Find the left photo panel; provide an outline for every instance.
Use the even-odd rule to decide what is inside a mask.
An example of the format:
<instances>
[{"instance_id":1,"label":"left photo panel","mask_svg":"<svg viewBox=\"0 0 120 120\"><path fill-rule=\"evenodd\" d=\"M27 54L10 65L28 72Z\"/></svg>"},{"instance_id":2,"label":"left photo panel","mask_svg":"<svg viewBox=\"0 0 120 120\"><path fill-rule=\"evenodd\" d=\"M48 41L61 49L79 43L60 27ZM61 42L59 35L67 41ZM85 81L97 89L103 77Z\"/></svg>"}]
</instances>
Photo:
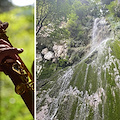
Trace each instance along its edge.
<instances>
[{"instance_id":1,"label":"left photo panel","mask_svg":"<svg viewBox=\"0 0 120 120\"><path fill-rule=\"evenodd\" d=\"M34 112L34 98L35 94L34 89L34 66L35 46L34 27L34 7L35 3L34 0L20 1L22 0L0 0L0 120L34 120L35 113Z\"/></svg>"}]
</instances>

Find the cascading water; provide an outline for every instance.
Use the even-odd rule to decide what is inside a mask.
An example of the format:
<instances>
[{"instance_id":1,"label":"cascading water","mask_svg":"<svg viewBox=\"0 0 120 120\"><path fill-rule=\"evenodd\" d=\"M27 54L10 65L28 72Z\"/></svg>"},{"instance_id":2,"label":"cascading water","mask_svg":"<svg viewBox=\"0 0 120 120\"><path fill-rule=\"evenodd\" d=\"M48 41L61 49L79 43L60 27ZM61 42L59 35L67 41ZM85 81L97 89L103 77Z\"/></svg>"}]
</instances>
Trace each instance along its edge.
<instances>
[{"instance_id":1,"label":"cascading water","mask_svg":"<svg viewBox=\"0 0 120 120\"><path fill-rule=\"evenodd\" d=\"M109 39L110 37L110 35L111 31L110 26L106 20L104 19L106 18L96 18L94 21L93 29L92 36L92 47L90 48L98 47L98 45L104 41Z\"/></svg>"},{"instance_id":2,"label":"cascading water","mask_svg":"<svg viewBox=\"0 0 120 120\"><path fill-rule=\"evenodd\" d=\"M119 111L120 105L120 60L116 58L116 57L112 55L111 41L114 42L111 38L110 26L106 21L104 18L96 18L93 27L93 34L92 45L91 49L92 49L88 55L84 57L84 59L74 67L70 67L66 70L55 75L50 78L45 86L41 88L37 92L37 120L120 120L120 109Z\"/></svg>"}]
</instances>

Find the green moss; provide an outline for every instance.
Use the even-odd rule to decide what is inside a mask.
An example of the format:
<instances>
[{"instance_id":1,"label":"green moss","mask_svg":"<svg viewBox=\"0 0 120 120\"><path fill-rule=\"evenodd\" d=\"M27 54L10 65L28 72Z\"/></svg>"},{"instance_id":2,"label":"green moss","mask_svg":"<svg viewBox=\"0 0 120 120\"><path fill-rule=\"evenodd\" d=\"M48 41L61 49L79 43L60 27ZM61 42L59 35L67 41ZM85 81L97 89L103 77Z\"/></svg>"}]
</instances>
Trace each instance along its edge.
<instances>
[{"instance_id":1,"label":"green moss","mask_svg":"<svg viewBox=\"0 0 120 120\"><path fill-rule=\"evenodd\" d=\"M103 112L102 114L103 110L103 104L105 103L100 104L98 105L99 109L99 115L101 119L100 120L103 118ZM104 97L102 100L103 102Z\"/></svg>"},{"instance_id":2,"label":"green moss","mask_svg":"<svg viewBox=\"0 0 120 120\"><path fill-rule=\"evenodd\" d=\"M119 68L118 69L119 66L117 62L116 60L115 63L118 70Z\"/></svg>"},{"instance_id":3,"label":"green moss","mask_svg":"<svg viewBox=\"0 0 120 120\"><path fill-rule=\"evenodd\" d=\"M117 120L120 120L120 90L118 89L116 89L115 92L115 105L116 103L115 108L116 118L118 119L115 120L119 119Z\"/></svg>"},{"instance_id":4,"label":"green moss","mask_svg":"<svg viewBox=\"0 0 120 120\"><path fill-rule=\"evenodd\" d=\"M87 66L88 65L83 63L83 66L81 68L78 72L78 76L76 76L75 83L76 81L75 86L77 86L80 91L83 91L84 89L84 80Z\"/></svg>"},{"instance_id":5,"label":"green moss","mask_svg":"<svg viewBox=\"0 0 120 120\"><path fill-rule=\"evenodd\" d=\"M67 96L67 100L65 101L61 101L61 103L59 105L59 110L58 108L59 113L58 111L57 116L58 120L69 120L70 119L70 115L72 108L73 102L74 104L74 100L73 96Z\"/></svg>"},{"instance_id":6,"label":"green moss","mask_svg":"<svg viewBox=\"0 0 120 120\"><path fill-rule=\"evenodd\" d=\"M110 67L110 68L109 72L112 73L115 71L113 70L115 67L116 66L112 63Z\"/></svg>"},{"instance_id":7,"label":"green moss","mask_svg":"<svg viewBox=\"0 0 120 120\"><path fill-rule=\"evenodd\" d=\"M78 98L73 102L72 109L70 119L71 120L73 120L75 116L76 110L78 103Z\"/></svg>"},{"instance_id":8,"label":"green moss","mask_svg":"<svg viewBox=\"0 0 120 120\"><path fill-rule=\"evenodd\" d=\"M94 112L92 108L89 109L89 114L86 120L93 120L94 118Z\"/></svg>"},{"instance_id":9,"label":"green moss","mask_svg":"<svg viewBox=\"0 0 120 120\"><path fill-rule=\"evenodd\" d=\"M83 90L84 80L86 70L87 64L83 63L82 64L78 64L78 66L76 68L71 81L70 84L71 85L74 87L77 86L77 87L81 92Z\"/></svg>"},{"instance_id":10,"label":"green moss","mask_svg":"<svg viewBox=\"0 0 120 120\"><path fill-rule=\"evenodd\" d=\"M113 90L113 87L109 86L107 88L107 92L106 93L107 99L105 105L105 114L104 112L105 116L105 120L119 120L120 118L120 114L119 116L120 111L119 107L120 109L120 102L119 104L120 98L120 93L119 89L114 88Z\"/></svg>"},{"instance_id":11,"label":"green moss","mask_svg":"<svg viewBox=\"0 0 120 120\"><path fill-rule=\"evenodd\" d=\"M38 80L48 78L56 71L57 65L58 64L53 63L51 62L53 61L46 61L48 62L44 63L44 66L41 71L42 71L41 74L38 79L40 79Z\"/></svg>"},{"instance_id":12,"label":"green moss","mask_svg":"<svg viewBox=\"0 0 120 120\"><path fill-rule=\"evenodd\" d=\"M102 85L104 89L106 86L106 78L105 71L103 69L101 72L101 75Z\"/></svg>"},{"instance_id":13,"label":"green moss","mask_svg":"<svg viewBox=\"0 0 120 120\"><path fill-rule=\"evenodd\" d=\"M86 81L85 90L89 91L89 94L93 94L91 93L96 92L98 84L97 77L97 72L95 72L95 68L91 68L93 67L90 65L88 71L87 80ZM92 84L92 86L90 90L89 85Z\"/></svg>"},{"instance_id":14,"label":"green moss","mask_svg":"<svg viewBox=\"0 0 120 120\"><path fill-rule=\"evenodd\" d=\"M41 92L43 90L47 90L52 87L52 83L51 85L49 80L48 82L46 79L46 81L41 87Z\"/></svg>"},{"instance_id":15,"label":"green moss","mask_svg":"<svg viewBox=\"0 0 120 120\"><path fill-rule=\"evenodd\" d=\"M114 75L113 77L110 73L109 75L109 71L107 70L106 69L106 74L107 84L111 86L116 86L115 80L114 79Z\"/></svg>"},{"instance_id":16,"label":"green moss","mask_svg":"<svg viewBox=\"0 0 120 120\"><path fill-rule=\"evenodd\" d=\"M105 57L103 56L98 56L99 60L98 64L99 63L98 65L103 65L105 62ZM106 56L107 56L107 55L106 54Z\"/></svg>"},{"instance_id":17,"label":"green moss","mask_svg":"<svg viewBox=\"0 0 120 120\"><path fill-rule=\"evenodd\" d=\"M110 86L108 86L107 91L106 95L107 93L107 100L105 104L105 116L106 114L105 119L108 120L114 120L113 117L113 112L112 114L113 110L112 112L113 108L113 102L114 100L112 95Z\"/></svg>"},{"instance_id":18,"label":"green moss","mask_svg":"<svg viewBox=\"0 0 120 120\"><path fill-rule=\"evenodd\" d=\"M114 43L111 44L112 54L113 55L117 58L120 59L120 41L119 40L115 40Z\"/></svg>"}]
</instances>

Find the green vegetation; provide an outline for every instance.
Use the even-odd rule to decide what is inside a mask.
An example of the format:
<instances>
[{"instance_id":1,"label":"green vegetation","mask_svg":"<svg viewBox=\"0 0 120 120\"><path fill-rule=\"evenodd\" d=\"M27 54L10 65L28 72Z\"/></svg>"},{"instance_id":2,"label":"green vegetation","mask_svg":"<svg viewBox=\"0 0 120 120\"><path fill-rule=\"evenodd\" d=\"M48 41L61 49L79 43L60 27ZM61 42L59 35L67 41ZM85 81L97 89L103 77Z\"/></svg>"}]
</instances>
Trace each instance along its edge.
<instances>
[{"instance_id":1,"label":"green vegetation","mask_svg":"<svg viewBox=\"0 0 120 120\"><path fill-rule=\"evenodd\" d=\"M73 75L72 81L71 82L72 86L77 86L79 90L83 90L84 92L84 85L83 87L84 82L84 78L86 71L87 64L82 64L84 65L80 64L76 69L75 73ZM79 69L80 68L82 69ZM72 83L73 82L75 83Z\"/></svg>"},{"instance_id":2,"label":"green vegetation","mask_svg":"<svg viewBox=\"0 0 120 120\"><path fill-rule=\"evenodd\" d=\"M120 105L118 101L119 99L120 101L120 96L118 94L120 93L118 89L113 89L111 92L111 88L112 87L108 86L107 91L107 100L105 106L105 119L108 120L113 120L114 119L119 120L120 118L119 114L118 114L120 111L119 109ZM113 93L115 93L115 96L113 96Z\"/></svg>"},{"instance_id":3,"label":"green vegetation","mask_svg":"<svg viewBox=\"0 0 120 120\"><path fill-rule=\"evenodd\" d=\"M58 61L58 63L52 63L52 61L48 61L44 63L42 69L41 70L40 77L38 74L39 78L37 79L43 79L48 78L52 75L59 70L64 68L68 66L68 61L69 60L60 58Z\"/></svg>"},{"instance_id":4,"label":"green vegetation","mask_svg":"<svg viewBox=\"0 0 120 120\"><path fill-rule=\"evenodd\" d=\"M120 5L117 0L61 0L56 0L49 1L45 0L46 4L41 3L42 7L38 6L40 10L44 11L45 8L50 12L43 22L40 30L37 35L37 39L40 44L38 50L41 52L44 47L49 48L53 53L54 51L52 48L55 43L60 44L62 40L65 40L68 48L67 59L61 57L57 59L56 63L49 61L44 60L41 62L43 66L41 74L38 79L39 86L42 82L44 86L41 87L41 91L45 91L53 101L53 105L49 104L50 109L48 108L50 115L56 114L54 118L61 120L67 119L66 120L80 119L89 120L97 119L98 120L120 120L119 112L120 104L119 105L120 97L119 81L120 73L119 67L120 61L120 15ZM97 27L103 27L102 25L107 26L108 30L108 34L105 33L106 37L110 36L110 40L103 42L98 50L97 48L93 53L91 49L90 50L91 44L93 23L96 18L105 18L107 23L98 19ZM62 12L62 8L67 8L69 11ZM47 29L52 30L45 36L45 34ZM41 43L41 35L45 39ZM47 101L46 99L41 105L45 104ZM84 61L85 55L89 55ZM47 97L41 93L39 95L43 95L45 99ZM55 16L55 17L51 18L50 15ZM104 33L107 30L102 29ZM95 31L100 34L101 31ZM48 14L44 12L42 15ZM57 113L55 113L57 108L58 108ZM91 54L85 54L89 52ZM40 17L36 20L38 21ZM65 27L60 27L63 25ZM38 0L39 3L41 0ZM59 7L56 5L60 5ZM51 8L54 7L55 9Z\"/></svg>"},{"instance_id":5,"label":"green vegetation","mask_svg":"<svg viewBox=\"0 0 120 120\"><path fill-rule=\"evenodd\" d=\"M114 42L111 46L112 50L112 54L117 58L120 59L120 41L117 40L115 41Z\"/></svg>"},{"instance_id":6,"label":"green vegetation","mask_svg":"<svg viewBox=\"0 0 120 120\"><path fill-rule=\"evenodd\" d=\"M36 15L37 13L37 20L36 18L37 28L38 28L36 34L37 32L37 36L38 34L41 29L41 28L47 26L48 28L48 25L54 23L53 25L55 28L57 24L57 27L60 23L62 21L67 19L67 15L69 12L70 8L70 4L68 4L68 0L61 0L63 1L57 0L58 1L54 0L49 0L51 1L47 0L43 1L44 0L37 0L36 13L37 11Z\"/></svg>"},{"instance_id":7,"label":"green vegetation","mask_svg":"<svg viewBox=\"0 0 120 120\"><path fill-rule=\"evenodd\" d=\"M33 32L34 34L34 28L33 23L34 25L33 17L34 19L33 15L34 11L32 6L28 6L30 7L19 7L6 12L0 14L0 20L3 22L8 22L9 24L9 26L7 30L7 36L9 36L9 39L13 46L17 48L23 48L24 50L24 52L20 55L22 59L30 71L32 72L31 68L33 63L34 57L34 37ZM1 100L0 107L1 111L0 112L0 119L3 120L20 120L22 119L27 120L31 120L33 119L32 116L26 106L21 97L15 93L14 86L12 82L9 78L9 77L1 73L0 74L0 93L1 91L0 100Z\"/></svg>"},{"instance_id":8,"label":"green vegetation","mask_svg":"<svg viewBox=\"0 0 120 120\"><path fill-rule=\"evenodd\" d=\"M94 17L98 17L100 16L100 12L101 6L99 3L101 1L95 1L97 2L90 0L91 1L85 0L87 1L75 0L76 1L70 0L61 0L63 1L57 0L50 0L52 1L46 0L37 0L36 9L36 17L37 15L36 21L37 33L36 31L37 37L37 43L38 41L37 47L37 51L40 51L40 53L42 49L47 47L49 50L53 51L52 48L54 44L54 42L60 43L60 40L65 40L67 43L69 47L69 51L73 51L71 49L74 48L81 47L76 51L74 50L69 56L66 62L66 59L62 60L60 60L64 58L59 58L61 59L57 61L57 66L62 67L60 68L66 67L72 64L76 63L81 60L81 59L86 51L87 50L84 50L83 46L87 46L90 43L91 35L90 36L91 29L93 25L93 21ZM48 71L47 69L46 71L44 66L44 72L48 73ZM60 64L64 64L67 63L66 65L62 65ZM44 61L42 64L46 61L42 60Z\"/></svg>"},{"instance_id":9,"label":"green vegetation","mask_svg":"<svg viewBox=\"0 0 120 120\"><path fill-rule=\"evenodd\" d=\"M11 9L12 7L13 9L13 7L12 3L8 0L0 0L0 13L2 13Z\"/></svg>"},{"instance_id":10,"label":"green vegetation","mask_svg":"<svg viewBox=\"0 0 120 120\"><path fill-rule=\"evenodd\" d=\"M52 61L47 61L44 65L44 66L41 71L41 74L38 79L41 79L48 78L53 74L56 69L57 65L56 67L56 64L51 62Z\"/></svg>"},{"instance_id":11,"label":"green vegetation","mask_svg":"<svg viewBox=\"0 0 120 120\"><path fill-rule=\"evenodd\" d=\"M78 102L78 98L76 98L73 103L72 108L70 119L71 120L73 120L75 116L77 106Z\"/></svg>"},{"instance_id":12,"label":"green vegetation","mask_svg":"<svg viewBox=\"0 0 120 120\"><path fill-rule=\"evenodd\" d=\"M120 13L119 15L120 11L120 5L118 4L116 4L118 3L114 1L112 2L108 5L107 4L107 8L109 11L108 15L111 16L113 16L113 18L116 22L117 21L120 19Z\"/></svg>"}]
</instances>

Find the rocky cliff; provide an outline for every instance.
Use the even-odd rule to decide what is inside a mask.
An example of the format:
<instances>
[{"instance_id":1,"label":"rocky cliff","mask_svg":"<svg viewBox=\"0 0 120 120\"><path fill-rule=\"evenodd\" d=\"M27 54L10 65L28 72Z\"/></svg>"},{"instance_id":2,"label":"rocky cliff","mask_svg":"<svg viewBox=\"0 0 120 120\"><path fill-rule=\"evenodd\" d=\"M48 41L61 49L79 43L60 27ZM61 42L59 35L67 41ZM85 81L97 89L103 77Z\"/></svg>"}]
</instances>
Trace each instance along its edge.
<instances>
[{"instance_id":1,"label":"rocky cliff","mask_svg":"<svg viewBox=\"0 0 120 120\"><path fill-rule=\"evenodd\" d=\"M110 23L106 19L102 17L103 18L95 18L94 21L92 33L92 39L89 46L88 52L82 57L80 62L75 65L69 66L57 72L48 78L46 79L39 79L37 82L37 99L36 97L37 105L37 120L120 120L120 114L119 116L120 110L120 73L120 43L119 39L115 33L115 32L119 33L119 31L112 28Z\"/></svg>"}]
</instances>

